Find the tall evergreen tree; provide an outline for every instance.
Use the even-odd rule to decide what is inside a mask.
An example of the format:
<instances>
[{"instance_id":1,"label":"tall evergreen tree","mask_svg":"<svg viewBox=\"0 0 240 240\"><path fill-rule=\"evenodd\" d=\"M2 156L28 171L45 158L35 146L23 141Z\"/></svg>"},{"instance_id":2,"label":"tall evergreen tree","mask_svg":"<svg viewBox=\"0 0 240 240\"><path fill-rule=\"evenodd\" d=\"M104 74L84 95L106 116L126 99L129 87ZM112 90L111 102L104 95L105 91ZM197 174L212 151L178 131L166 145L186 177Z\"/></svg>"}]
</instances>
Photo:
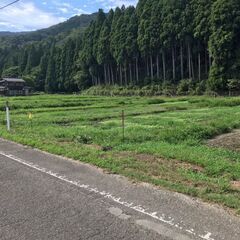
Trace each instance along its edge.
<instances>
[{"instance_id":1,"label":"tall evergreen tree","mask_svg":"<svg viewBox=\"0 0 240 240\"><path fill-rule=\"evenodd\" d=\"M239 72L237 76L235 76L231 73L236 73L235 69L239 69L240 65L236 58L237 58L236 53L240 52L235 49L239 49L240 45L239 41L240 31L240 2L237 0L231 0L227 1L223 0L216 0L212 6L211 25L212 29L212 33L210 37L210 48L212 53L213 59L213 65L211 69L211 74L209 82L209 86L212 90L216 91L219 89L225 90L227 86L227 79L233 77L239 77Z\"/></svg>"},{"instance_id":2,"label":"tall evergreen tree","mask_svg":"<svg viewBox=\"0 0 240 240\"><path fill-rule=\"evenodd\" d=\"M56 70L55 60L54 55L55 57L55 43L53 43L51 47L50 53L48 61L47 71L46 74L45 87L45 91L48 93L56 92L56 87L55 83L56 73L55 68Z\"/></svg>"}]
</instances>

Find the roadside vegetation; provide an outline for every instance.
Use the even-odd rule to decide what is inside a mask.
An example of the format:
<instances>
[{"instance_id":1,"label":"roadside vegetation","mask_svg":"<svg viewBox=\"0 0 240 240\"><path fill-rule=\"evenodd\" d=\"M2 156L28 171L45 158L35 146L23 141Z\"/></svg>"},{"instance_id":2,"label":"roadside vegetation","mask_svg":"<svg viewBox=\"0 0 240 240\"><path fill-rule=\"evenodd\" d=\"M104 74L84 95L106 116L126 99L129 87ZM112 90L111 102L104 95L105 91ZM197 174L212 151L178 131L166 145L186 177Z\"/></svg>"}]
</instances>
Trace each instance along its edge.
<instances>
[{"instance_id":1,"label":"roadside vegetation","mask_svg":"<svg viewBox=\"0 0 240 240\"><path fill-rule=\"evenodd\" d=\"M38 95L40 96L8 98L11 111L11 132L7 132L5 125L5 117L4 108L6 98L0 98L1 110L0 130L1 137L44 150L56 154L61 155L92 164L112 173L124 175L135 181L147 182L171 190L201 198L207 201L218 203L240 212L240 189L238 185L240 178L240 152L221 148L214 148L207 145L208 139L240 127L240 98L180 97L169 98L165 97L110 97L67 95ZM123 141L121 114L123 109L125 113L125 138ZM29 119L30 112L33 118Z\"/></svg>"}]
</instances>

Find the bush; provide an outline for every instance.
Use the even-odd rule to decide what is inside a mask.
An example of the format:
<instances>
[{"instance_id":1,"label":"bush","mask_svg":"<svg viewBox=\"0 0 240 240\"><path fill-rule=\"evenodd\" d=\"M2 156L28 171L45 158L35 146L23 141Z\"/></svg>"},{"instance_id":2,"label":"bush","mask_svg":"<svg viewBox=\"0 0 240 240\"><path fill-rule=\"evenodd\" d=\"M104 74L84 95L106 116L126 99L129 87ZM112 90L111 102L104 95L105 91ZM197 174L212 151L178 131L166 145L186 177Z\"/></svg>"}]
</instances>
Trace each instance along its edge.
<instances>
[{"instance_id":1,"label":"bush","mask_svg":"<svg viewBox=\"0 0 240 240\"><path fill-rule=\"evenodd\" d=\"M193 93L193 84L192 79L183 79L185 80L181 80L177 88L177 95L189 95L192 91Z\"/></svg>"},{"instance_id":2,"label":"bush","mask_svg":"<svg viewBox=\"0 0 240 240\"><path fill-rule=\"evenodd\" d=\"M206 91L206 80L204 80L202 81L197 83L195 88L193 96L194 95L203 95Z\"/></svg>"},{"instance_id":3,"label":"bush","mask_svg":"<svg viewBox=\"0 0 240 240\"><path fill-rule=\"evenodd\" d=\"M4 70L2 74L2 77L17 78L19 77L20 73L20 68L17 66L13 66L15 67L11 67Z\"/></svg>"},{"instance_id":4,"label":"bush","mask_svg":"<svg viewBox=\"0 0 240 240\"><path fill-rule=\"evenodd\" d=\"M240 89L240 80L238 79L231 79L227 80L227 86L229 91L229 95L232 95L232 92L237 91L239 91Z\"/></svg>"},{"instance_id":5,"label":"bush","mask_svg":"<svg viewBox=\"0 0 240 240\"><path fill-rule=\"evenodd\" d=\"M76 142L84 144L91 144L92 142L92 138L90 136L84 135L79 135L81 136L77 136L75 139Z\"/></svg>"}]
</instances>

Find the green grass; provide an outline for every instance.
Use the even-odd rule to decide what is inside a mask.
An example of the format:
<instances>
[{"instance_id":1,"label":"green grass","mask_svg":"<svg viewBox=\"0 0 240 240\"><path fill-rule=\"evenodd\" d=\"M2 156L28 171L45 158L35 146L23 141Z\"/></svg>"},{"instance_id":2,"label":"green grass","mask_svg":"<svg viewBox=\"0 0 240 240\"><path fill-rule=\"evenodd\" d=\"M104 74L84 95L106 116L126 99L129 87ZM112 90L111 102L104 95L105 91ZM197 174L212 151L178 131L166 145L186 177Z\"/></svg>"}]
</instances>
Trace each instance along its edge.
<instances>
[{"instance_id":1,"label":"green grass","mask_svg":"<svg viewBox=\"0 0 240 240\"><path fill-rule=\"evenodd\" d=\"M162 97L149 98L131 97L106 97L67 95L44 95L40 96L8 98L11 109L11 120L12 128L10 133L6 132L4 106L6 98L0 98L0 117L1 137L8 139L53 153L61 155L92 164L105 169L113 173L121 174L135 180L147 182L175 191L201 198L207 201L215 202L240 211L240 191L231 187L231 181L240 181L240 153L220 148L211 148L206 145L207 139L240 127L240 98L219 98L197 97L168 98ZM122 141L121 113L125 109L126 120L125 141ZM31 123L27 117L30 111L34 115Z\"/></svg>"}]
</instances>

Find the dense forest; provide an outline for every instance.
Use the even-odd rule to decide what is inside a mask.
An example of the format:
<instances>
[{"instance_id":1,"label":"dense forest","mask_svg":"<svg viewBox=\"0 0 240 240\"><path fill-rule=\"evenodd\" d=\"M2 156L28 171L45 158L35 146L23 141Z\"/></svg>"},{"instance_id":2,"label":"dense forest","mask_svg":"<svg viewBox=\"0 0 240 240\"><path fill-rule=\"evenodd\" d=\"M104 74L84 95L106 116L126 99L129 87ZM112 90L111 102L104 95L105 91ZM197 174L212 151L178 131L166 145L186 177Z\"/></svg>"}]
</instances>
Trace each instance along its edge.
<instances>
[{"instance_id":1,"label":"dense forest","mask_svg":"<svg viewBox=\"0 0 240 240\"><path fill-rule=\"evenodd\" d=\"M56 92L76 92L93 86L104 85L133 86L157 86L161 88L176 89L176 85L183 91L188 92L191 87L197 95L209 91L221 93L240 90L240 0L140 0L136 7L120 7L105 13L101 10L84 21L83 27L80 26L79 17L70 20L63 24L29 34L0 37L0 72L3 76L16 77L20 76L27 80L37 91Z\"/></svg>"}]
</instances>

